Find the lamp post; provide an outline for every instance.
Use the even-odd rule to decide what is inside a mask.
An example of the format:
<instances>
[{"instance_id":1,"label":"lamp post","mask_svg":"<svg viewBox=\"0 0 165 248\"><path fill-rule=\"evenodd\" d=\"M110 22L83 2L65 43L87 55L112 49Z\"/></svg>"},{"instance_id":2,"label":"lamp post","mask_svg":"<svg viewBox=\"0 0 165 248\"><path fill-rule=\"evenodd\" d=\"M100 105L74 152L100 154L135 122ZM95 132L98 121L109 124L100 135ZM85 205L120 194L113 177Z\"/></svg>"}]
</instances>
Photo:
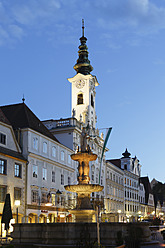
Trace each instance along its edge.
<instances>
[{"instance_id":1,"label":"lamp post","mask_svg":"<svg viewBox=\"0 0 165 248\"><path fill-rule=\"evenodd\" d=\"M18 222L18 208L20 205L20 200L15 200L16 211L17 215L17 224Z\"/></svg>"},{"instance_id":2,"label":"lamp post","mask_svg":"<svg viewBox=\"0 0 165 248\"><path fill-rule=\"evenodd\" d=\"M59 204L59 197L62 193L59 189L56 191L57 199L57 204ZM57 207L57 223L58 221L58 205Z\"/></svg>"}]
</instances>

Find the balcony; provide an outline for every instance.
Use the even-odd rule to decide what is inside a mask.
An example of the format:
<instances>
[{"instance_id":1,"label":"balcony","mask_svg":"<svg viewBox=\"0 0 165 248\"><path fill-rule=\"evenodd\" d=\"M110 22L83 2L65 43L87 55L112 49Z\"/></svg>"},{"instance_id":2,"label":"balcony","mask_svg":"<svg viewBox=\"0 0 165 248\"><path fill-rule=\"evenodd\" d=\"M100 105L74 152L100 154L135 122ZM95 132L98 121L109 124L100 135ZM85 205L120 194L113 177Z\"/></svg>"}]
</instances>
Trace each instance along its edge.
<instances>
[{"instance_id":1,"label":"balcony","mask_svg":"<svg viewBox=\"0 0 165 248\"><path fill-rule=\"evenodd\" d=\"M72 117L73 118L69 118L63 119L62 118L58 120L48 120L43 122L44 124L49 130L57 128L73 127L76 127L80 129L81 129L81 125L82 125L77 119Z\"/></svg>"}]
</instances>

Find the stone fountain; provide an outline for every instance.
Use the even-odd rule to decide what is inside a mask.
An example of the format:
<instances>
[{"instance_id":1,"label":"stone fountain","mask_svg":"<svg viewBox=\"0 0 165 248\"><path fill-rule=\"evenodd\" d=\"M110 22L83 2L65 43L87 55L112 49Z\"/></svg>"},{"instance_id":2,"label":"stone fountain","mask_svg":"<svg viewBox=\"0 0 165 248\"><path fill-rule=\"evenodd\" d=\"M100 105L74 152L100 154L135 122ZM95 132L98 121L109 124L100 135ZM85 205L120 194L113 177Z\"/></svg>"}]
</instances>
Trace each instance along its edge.
<instances>
[{"instance_id":1,"label":"stone fountain","mask_svg":"<svg viewBox=\"0 0 165 248\"><path fill-rule=\"evenodd\" d=\"M97 192L102 191L104 187L99 185L100 184L90 184L89 169L89 163L90 161L94 161L97 159L97 155L93 153L92 152L90 148L87 144L87 135L85 131L85 128L83 128L81 136L81 147L79 150L79 146L76 153L71 155L71 159L79 162L78 171L79 172L78 179L78 184L74 185L67 185L66 184L65 189L70 192L76 192L77 194L77 204L75 209L71 210L69 210L70 213L75 215L76 219L76 222L95 222L94 217L96 213L96 212L93 208L90 201L90 194L93 192Z\"/></svg>"}]
</instances>

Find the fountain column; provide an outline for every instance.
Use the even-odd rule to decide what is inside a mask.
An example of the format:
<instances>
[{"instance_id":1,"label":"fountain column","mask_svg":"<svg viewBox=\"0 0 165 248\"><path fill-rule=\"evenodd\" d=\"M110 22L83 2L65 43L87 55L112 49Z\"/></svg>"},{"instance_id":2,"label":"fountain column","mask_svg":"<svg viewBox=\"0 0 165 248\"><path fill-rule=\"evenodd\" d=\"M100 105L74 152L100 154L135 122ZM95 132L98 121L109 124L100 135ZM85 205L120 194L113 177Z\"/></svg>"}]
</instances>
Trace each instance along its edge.
<instances>
[{"instance_id":1,"label":"fountain column","mask_svg":"<svg viewBox=\"0 0 165 248\"><path fill-rule=\"evenodd\" d=\"M75 209L71 210L69 210L70 213L75 215L76 219L76 222L94 222L94 216L96 213L91 204L90 198L90 194L93 192L98 192L103 190L103 186L101 186L98 184L90 184L89 169L89 161L94 161L97 159L97 155L93 153L92 152L89 146L87 145L85 129L83 129L81 137L81 151L79 151L79 147L77 153L71 155L71 159L79 162L78 171L79 172L78 179L78 184L74 185L66 185L65 188L68 191L77 193L77 204Z\"/></svg>"}]
</instances>

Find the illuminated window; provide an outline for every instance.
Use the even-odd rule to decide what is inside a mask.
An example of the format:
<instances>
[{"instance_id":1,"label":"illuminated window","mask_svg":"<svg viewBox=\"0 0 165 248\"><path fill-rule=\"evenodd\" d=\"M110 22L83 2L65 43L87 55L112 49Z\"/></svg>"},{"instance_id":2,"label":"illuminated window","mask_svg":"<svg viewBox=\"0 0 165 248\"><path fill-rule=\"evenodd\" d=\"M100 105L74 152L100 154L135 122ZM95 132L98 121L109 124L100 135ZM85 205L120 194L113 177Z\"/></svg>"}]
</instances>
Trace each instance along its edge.
<instances>
[{"instance_id":1,"label":"illuminated window","mask_svg":"<svg viewBox=\"0 0 165 248\"><path fill-rule=\"evenodd\" d=\"M53 193L51 194L52 204L55 205L55 201L56 197L55 199L55 194Z\"/></svg>"},{"instance_id":2,"label":"illuminated window","mask_svg":"<svg viewBox=\"0 0 165 248\"><path fill-rule=\"evenodd\" d=\"M2 159L0 159L0 174L2 174L6 175L7 173L7 161Z\"/></svg>"},{"instance_id":3,"label":"illuminated window","mask_svg":"<svg viewBox=\"0 0 165 248\"><path fill-rule=\"evenodd\" d=\"M131 179L130 181L130 187L131 185Z\"/></svg>"},{"instance_id":4,"label":"illuminated window","mask_svg":"<svg viewBox=\"0 0 165 248\"><path fill-rule=\"evenodd\" d=\"M82 94L78 94L77 103L78 105L83 104L83 94L81 93Z\"/></svg>"},{"instance_id":5,"label":"illuminated window","mask_svg":"<svg viewBox=\"0 0 165 248\"><path fill-rule=\"evenodd\" d=\"M46 192L42 192L41 195L41 203L47 203L47 193Z\"/></svg>"},{"instance_id":6,"label":"illuminated window","mask_svg":"<svg viewBox=\"0 0 165 248\"><path fill-rule=\"evenodd\" d=\"M38 191L34 190L32 190L31 195L32 204L33 203L38 203L39 197Z\"/></svg>"},{"instance_id":7,"label":"illuminated window","mask_svg":"<svg viewBox=\"0 0 165 248\"><path fill-rule=\"evenodd\" d=\"M14 173L15 177L17 177L21 178L22 174L22 165L20 164L15 164L15 175Z\"/></svg>"}]
</instances>

